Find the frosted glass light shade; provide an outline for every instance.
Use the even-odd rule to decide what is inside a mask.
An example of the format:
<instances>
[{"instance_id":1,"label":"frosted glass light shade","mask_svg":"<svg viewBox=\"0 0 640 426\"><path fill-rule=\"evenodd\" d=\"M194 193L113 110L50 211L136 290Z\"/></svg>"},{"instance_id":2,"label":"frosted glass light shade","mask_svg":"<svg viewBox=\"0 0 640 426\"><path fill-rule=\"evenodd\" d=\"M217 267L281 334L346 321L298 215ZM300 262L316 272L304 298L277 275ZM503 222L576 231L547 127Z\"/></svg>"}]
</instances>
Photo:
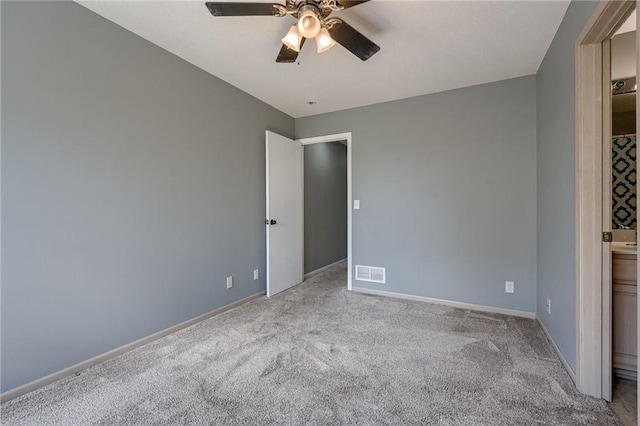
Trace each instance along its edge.
<instances>
[{"instance_id":1,"label":"frosted glass light shade","mask_svg":"<svg viewBox=\"0 0 640 426\"><path fill-rule=\"evenodd\" d=\"M319 18L313 10L306 10L300 15L297 26L300 33L303 37L308 38L313 38L320 32L321 28L321 24Z\"/></svg>"},{"instance_id":2,"label":"frosted glass light shade","mask_svg":"<svg viewBox=\"0 0 640 426\"><path fill-rule=\"evenodd\" d=\"M321 53L327 51L335 45L335 41L331 38L326 28L322 28L319 32L315 38L317 46L317 53Z\"/></svg>"},{"instance_id":3,"label":"frosted glass light shade","mask_svg":"<svg viewBox=\"0 0 640 426\"><path fill-rule=\"evenodd\" d=\"M293 25L290 29L286 36L282 40L283 44L287 46L288 48L298 52L300 51L300 45L302 40L302 36L300 34L296 25Z\"/></svg>"}]
</instances>

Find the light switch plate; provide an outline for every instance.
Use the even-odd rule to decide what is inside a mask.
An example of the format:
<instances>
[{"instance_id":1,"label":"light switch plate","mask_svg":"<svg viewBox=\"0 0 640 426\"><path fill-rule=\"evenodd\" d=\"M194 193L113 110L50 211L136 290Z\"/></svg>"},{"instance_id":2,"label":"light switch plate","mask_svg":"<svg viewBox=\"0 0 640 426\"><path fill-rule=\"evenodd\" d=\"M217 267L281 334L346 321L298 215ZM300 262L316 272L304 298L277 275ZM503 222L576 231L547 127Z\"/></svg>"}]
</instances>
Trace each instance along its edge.
<instances>
[{"instance_id":1,"label":"light switch plate","mask_svg":"<svg viewBox=\"0 0 640 426\"><path fill-rule=\"evenodd\" d=\"M354 200L354 210L356 210L360 208L360 200Z\"/></svg>"}]
</instances>

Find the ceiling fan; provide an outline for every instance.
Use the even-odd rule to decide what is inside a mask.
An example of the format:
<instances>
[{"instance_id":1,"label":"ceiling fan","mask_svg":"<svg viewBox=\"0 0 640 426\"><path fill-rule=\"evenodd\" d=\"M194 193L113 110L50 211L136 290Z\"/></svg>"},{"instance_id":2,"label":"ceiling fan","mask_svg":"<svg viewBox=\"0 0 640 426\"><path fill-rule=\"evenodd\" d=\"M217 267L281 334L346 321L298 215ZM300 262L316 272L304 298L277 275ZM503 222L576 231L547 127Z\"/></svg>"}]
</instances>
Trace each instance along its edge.
<instances>
[{"instance_id":1,"label":"ceiling fan","mask_svg":"<svg viewBox=\"0 0 640 426\"><path fill-rule=\"evenodd\" d=\"M211 14L216 17L225 16L268 16L283 17L287 15L291 15L298 20L297 24L292 26L287 34L282 40L283 45L277 57L275 62L286 63L292 63L296 61L298 54L306 39L315 38L317 46L317 52L321 53L331 48L337 42L363 61L368 59L380 50L381 48L341 19L336 17L328 17L333 12L356 6L369 0L348 1L344 0L286 0L286 4L231 2L207 2L206 5Z\"/></svg>"}]
</instances>

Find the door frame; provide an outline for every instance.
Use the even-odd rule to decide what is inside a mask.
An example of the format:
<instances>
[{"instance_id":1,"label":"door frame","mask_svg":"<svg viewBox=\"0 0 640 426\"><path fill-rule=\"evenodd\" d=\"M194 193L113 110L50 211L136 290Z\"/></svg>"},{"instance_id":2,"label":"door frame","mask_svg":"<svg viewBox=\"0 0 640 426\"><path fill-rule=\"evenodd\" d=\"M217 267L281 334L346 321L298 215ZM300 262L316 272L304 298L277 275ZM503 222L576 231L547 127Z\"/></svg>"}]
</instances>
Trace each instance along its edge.
<instances>
[{"instance_id":1,"label":"door frame","mask_svg":"<svg viewBox=\"0 0 640 426\"><path fill-rule=\"evenodd\" d=\"M611 138L604 129L611 125L607 118L611 108L610 87L608 68L610 64L608 41L636 7L636 0L601 1L576 40L575 54L576 80L576 139L575 143L576 167L576 370L576 386L581 392L595 397L609 399L611 378L611 313L610 280L603 280L603 273L610 273L605 260L611 244L602 244L602 232L611 228L611 224L604 224L603 220L606 216L603 197L607 192L604 186L606 182L603 176L603 161L610 161L610 151L604 152L609 143L604 141ZM639 46L638 39L640 31L636 31L636 53ZM640 57L636 54L637 65ZM640 13L637 18L640 24Z\"/></svg>"},{"instance_id":2,"label":"door frame","mask_svg":"<svg viewBox=\"0 0 640 426\"><path fill-rule=\"evenodd\" d=\"M353 260L352 253L352 206L353 202L352 195L352 145L353 141L351 131L345 133L333 134L321 136L297 139L303 146L312 144L332 142L346 141L347 151L347 267L348 271L347 282L347 290L352 291L352 264Z\"/></svg>"}]
</instances>

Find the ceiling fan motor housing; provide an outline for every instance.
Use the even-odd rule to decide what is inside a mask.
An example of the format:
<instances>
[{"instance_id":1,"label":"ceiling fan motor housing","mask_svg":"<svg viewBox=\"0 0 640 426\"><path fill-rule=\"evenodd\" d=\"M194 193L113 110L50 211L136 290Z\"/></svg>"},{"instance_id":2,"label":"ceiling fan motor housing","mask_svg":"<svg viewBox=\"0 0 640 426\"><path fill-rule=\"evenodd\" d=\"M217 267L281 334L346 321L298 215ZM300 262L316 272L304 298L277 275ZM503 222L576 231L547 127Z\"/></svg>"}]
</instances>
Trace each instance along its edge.
<instances>
[{"instance_id":1,"label":"ceiling fan motor housing","mask_svg":"<svg viewBox=\"0 0 640 426\"><path fill-rule=\"evenodd\" d=\"M315 8L316 15L322 20L334 11L344 9L334 0L323 0L319 1L309 0L288 0L286 3L286 7L295 18L299 18L302 14L306 7L310 6Z\"/></svg>"}]
</instances>

